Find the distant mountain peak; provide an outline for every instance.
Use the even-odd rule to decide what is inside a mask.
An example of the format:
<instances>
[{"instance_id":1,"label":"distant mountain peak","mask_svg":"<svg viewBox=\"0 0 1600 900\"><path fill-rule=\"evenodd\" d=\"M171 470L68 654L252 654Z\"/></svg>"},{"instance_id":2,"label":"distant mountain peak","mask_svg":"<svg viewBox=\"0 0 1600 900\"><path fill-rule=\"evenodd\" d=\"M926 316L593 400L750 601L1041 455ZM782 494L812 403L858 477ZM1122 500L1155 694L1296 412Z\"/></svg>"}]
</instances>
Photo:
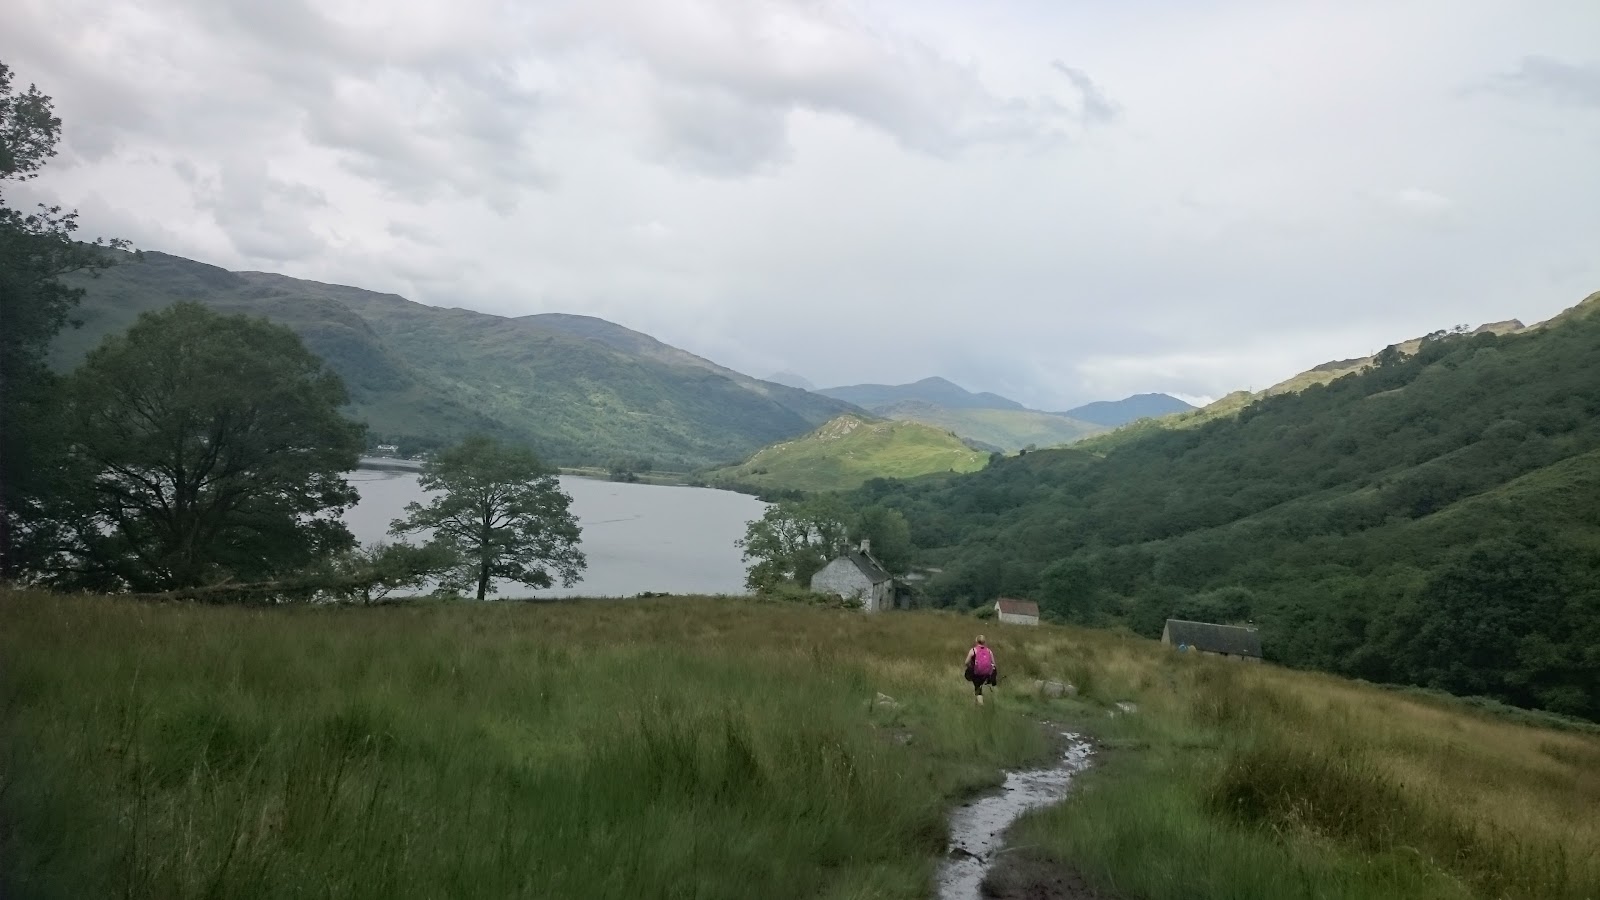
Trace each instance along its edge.
<instances>
[{"instance_id":1,"label":"distant mountain peak","mask_svg":"<svg viewBox=\"0 0 1600 900\"><path fill-rule=\"evenodd\" d=\"M986 392L974 393L940 376L930 376L908 384L893 385L877 384L861 384L819 389L818 393L874 411L908 401L919 401L951 409L998 409L1021 410L1027 409L1022 404L999 395Z\"/></svg>"},{"instance_id":2,"label":"distant mountain peak","mask_svg":"<svg viewBox=\"0 0 1600 900\"><path fill-rule=\"evenodd\" d=\"M1059 414L1064 416L1108 427L1117 427L1144 418L1156 417L1195 409L1193 405L1170 395L1162 393L1144 393L1132 395L1118 401L1095 401Z\"/></svg>"}]
</instances>

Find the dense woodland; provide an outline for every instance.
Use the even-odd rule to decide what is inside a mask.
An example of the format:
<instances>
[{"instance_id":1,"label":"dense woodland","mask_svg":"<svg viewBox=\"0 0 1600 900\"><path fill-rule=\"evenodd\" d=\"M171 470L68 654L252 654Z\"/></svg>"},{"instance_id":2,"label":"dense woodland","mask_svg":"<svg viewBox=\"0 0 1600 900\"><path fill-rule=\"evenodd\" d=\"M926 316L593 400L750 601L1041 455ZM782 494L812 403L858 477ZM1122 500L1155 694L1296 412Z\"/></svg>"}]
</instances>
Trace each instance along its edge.
<instances>
[{"instance_id":1,"label":"dense woodland","mask_svg":"<svg viewBox=\"0 0 1600 900\"><path fill-rule=\"evenodd\" d=\"M854 496L859 505L885 505L904 513L924 561L943 569L926 587L926 604L973 607L1002 594L1034 597L1055 620L1128 627L1155 636L1167 617L1257 624L1269 659L1384 682L1409 683L1600 719L1600 320L1597 296L1548 327L1510 336L1437 334L1410 357L1388 351L1367 371L1298 393L1265 398L1236 415L1194 429L1153 431L1102 456L1066 448L1001 459L971 476L907 482L871 481Z\"/></svg>"}]
</instances>

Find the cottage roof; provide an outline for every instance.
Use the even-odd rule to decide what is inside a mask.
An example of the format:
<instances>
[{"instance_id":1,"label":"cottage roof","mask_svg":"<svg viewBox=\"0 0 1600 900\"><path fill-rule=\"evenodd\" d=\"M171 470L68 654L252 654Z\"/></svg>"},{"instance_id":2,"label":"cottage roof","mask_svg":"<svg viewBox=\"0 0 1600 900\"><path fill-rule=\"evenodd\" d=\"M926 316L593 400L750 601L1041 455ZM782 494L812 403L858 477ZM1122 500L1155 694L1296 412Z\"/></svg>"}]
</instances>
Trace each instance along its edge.
<instances>
[{"instance_id":1,"label":"cottage roof","mask_svg":"<svg viewBox=\"0 0 1600 900\"><path fill-rule=\"evenodd\" d=\"M1172 645L1186 644L1202 651L1259 658L1262 654L1259 634L1252 629L1243 627L1169 619L1166 623L1166 635Z\"/></svg>"},{"instance_id":2,"label":"cottage roof","mask_svg":"<svg viewBox=\"0 0 1600 900\"><path fill-rule=\"evenodd\" d=\"M850 550L843 554L843 557L851 561L871 583L877 584L891 580L890 574L869 555L856 550Z\"/></svg>"},{"instance_id":3,"label":"cottage roof","mask_svg":"<svg viewBox=\"0 0 1600 900\"><path fill-rule=\"evenodd\" d=\"M1002 614L1033 616L1037 618L1039 614L1039 608L1036 602L1010 598L1000 598L995 601L996 612Z\"/></svg>"}]
</instances>

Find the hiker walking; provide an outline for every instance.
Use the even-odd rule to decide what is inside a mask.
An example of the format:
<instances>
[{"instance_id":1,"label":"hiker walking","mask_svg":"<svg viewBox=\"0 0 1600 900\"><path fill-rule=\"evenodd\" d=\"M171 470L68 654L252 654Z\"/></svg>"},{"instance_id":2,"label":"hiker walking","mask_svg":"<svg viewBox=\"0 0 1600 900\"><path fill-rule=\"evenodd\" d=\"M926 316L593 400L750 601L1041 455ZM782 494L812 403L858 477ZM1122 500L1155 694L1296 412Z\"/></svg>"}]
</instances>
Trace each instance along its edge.
<instances>
[{"instance_id":1,"label":"hiker walking","mask_svg":"<svg viewBox=\"0 0 1600 900\"><path fill-rule=\"evenodd\" d=\"M984 684L997 685L997 668L992 651L987 647L984 636L980 634L976 639L975 645L969 650L964 663L964 677L973 684L976 705L984 705L983 688Z\"/></svg>"}]
</instances>

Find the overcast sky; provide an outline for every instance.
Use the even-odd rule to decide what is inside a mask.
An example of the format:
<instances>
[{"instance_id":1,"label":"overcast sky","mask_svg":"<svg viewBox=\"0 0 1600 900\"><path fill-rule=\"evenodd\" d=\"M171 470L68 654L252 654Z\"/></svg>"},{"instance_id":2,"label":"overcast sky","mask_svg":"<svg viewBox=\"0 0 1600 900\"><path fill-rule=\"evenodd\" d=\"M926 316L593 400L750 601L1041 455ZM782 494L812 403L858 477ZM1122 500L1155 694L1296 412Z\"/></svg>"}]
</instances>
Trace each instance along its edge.
<instances>
[{"instance_id":1,"label":"overcast sky","mask_svg":"<svg viewBox=\"0 0 1600 900\"><path fill-rule=\"evenodd\" d=\"M589 0L545 3L479 0L7 0L0 21L0 58L55 99L66 128L61 155L13 200L49 200L81 209L85 230L216 264L393 291L422 302L509 315L554 311L599 315L757 376L790 369L817 383L900 382L936 374L1050 410L1150 390L1202 398L1270 384L1306 367L1440 328L1507 318L1542 319L1600 289L1600 1L1440 0L828 3L749 0Z\"/></svg>"}]
</instances>

